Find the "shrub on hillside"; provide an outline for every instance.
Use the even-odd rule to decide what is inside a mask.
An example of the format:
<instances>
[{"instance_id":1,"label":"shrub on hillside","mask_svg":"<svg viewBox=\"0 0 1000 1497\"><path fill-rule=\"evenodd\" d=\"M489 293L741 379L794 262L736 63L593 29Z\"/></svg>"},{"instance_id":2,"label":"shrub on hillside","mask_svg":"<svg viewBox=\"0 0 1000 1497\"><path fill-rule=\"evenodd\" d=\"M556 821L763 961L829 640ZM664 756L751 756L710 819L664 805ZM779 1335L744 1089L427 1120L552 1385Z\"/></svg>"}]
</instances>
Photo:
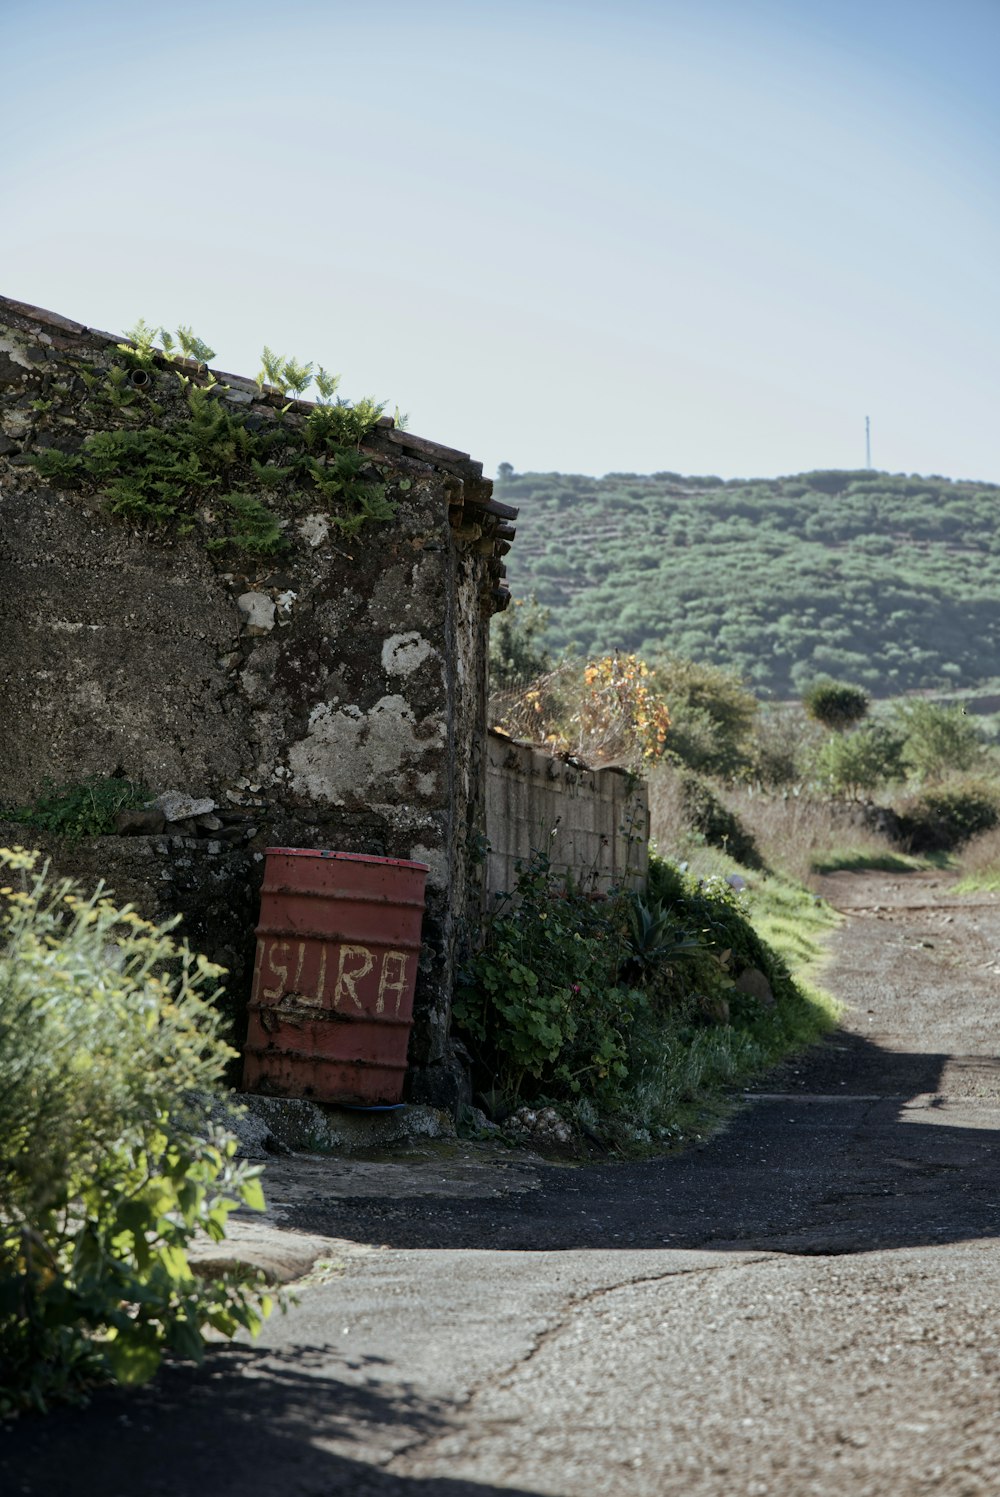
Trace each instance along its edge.
<instances>
[{"instance_id":1,"label":"shrub on hillside","mask_svg":"<svg viewBox=\"0 0 1000 1497\"><path fill-rule=\"evenodd\" d=\"M848 683L821 679L812 684L803 694L803 704L809 716L826 727L836 731L843 731L860 722L867 714L870 703L869 695L864 689Z\"/></svg>"},{"instance_id":2,"label":"shrub on hillside","mask_svg":"<svg viewBox=\"0 0 1000 1497\"><path fill-rule=\"evenodd\" d=\"M255 1330L270 1307L254 1276L241 1273L199 1280L191 1269L187 1250L196 1233L222 1238L228 1213L239 1204L264 1206L257 1172L234 1162L236 1140L208 1126L205 1112L231 1050L221 1039L213 991L221 970L171 940L165 927L154 927L96 893L87 899L70 882L48 883L34 853L0 850L0 870L7 875L0 902L0 1411L68 1397L93 1380L142 1381L152 1375L166 1349L200 1360L206 1326L231 1337L241 1327Z\"/></svg>"},{"instance_id":3,"label":"shrub on hillside","mask_svg":"<svg viewBox=\"0 0 1000 1497\"><path fill-rule=\"evenodd\" d=\"M971 838L1000 825L1000 790L995 784L973 780L927 789L904 801L896 808L901 843L910 852L921 853L953 850L963 846Z\"/></svg>"},{"instance_id":4,"label":"shrub on hillside","mask_svg":"<svg viewBox=\"0 0 1000 1497\"><path fill-rule=\"evenodd\" d=\"M750 750L751 760L747 779L766 789L775 789L796 784L805 778L809 761L814 749L818 729L799 709L779 709L771 707L761 712L755 724Z\"/></svg>"}]
</instances>

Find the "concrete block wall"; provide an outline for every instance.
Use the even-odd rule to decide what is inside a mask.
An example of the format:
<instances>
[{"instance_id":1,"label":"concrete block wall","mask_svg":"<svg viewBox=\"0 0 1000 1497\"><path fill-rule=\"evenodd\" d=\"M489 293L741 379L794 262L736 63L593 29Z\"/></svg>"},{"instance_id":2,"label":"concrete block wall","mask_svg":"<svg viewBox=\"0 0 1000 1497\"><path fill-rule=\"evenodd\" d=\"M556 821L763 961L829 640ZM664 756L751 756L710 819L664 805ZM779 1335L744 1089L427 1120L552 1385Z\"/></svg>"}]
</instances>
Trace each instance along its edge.
<instances>
[{"instance_id":1,"label":"concrete block wall","mask_svg":"<svg viewBox=\"0 0 1000 1497\"><path fill-rule=\"evenodd\" d=\"M486 886L491 899L515 887L518 862L527 862L535 852L543 852L557 872L570 877L576 884L602 892L612 887L644 888L648 870L649 811L646 784L624 770L613 768L591 769L570 758L557 757L491 730L487 736L486 822L487 843Z\"/></svg>"}]
</instances>

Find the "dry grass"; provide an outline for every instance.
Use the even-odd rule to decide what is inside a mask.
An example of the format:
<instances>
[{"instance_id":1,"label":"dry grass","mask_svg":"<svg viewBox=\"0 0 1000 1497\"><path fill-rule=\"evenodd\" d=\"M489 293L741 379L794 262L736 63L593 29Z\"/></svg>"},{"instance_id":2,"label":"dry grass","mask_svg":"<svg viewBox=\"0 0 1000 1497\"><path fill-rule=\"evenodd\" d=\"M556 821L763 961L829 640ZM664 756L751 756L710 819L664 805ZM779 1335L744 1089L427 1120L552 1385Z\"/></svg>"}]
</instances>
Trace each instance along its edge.
<instances>
[{"instance_id":1,"label":"dry grass","mask_svg":"<svg viewBox=\"0 0 1000 1497\"><path fill-rule=\"evenodd\" d=\"M886 837L864 826L856 809L803 794L766 794L750 789L733 789L723 794L726 804L738 815L755 837L768 864L803 882L813 873L839 867L902 867L905 861Z\"/></svg>"},{"instance_id":2,"label":"dry grass","mask_svg":"<svg viewBox=\"0 0 1000 1497\"><path fill-rule=\"evenodd\" d=\"M970 892L976 890L1000 890L1000 828L994 828L971 839L959 855L958 862L960 881L956 886L957 892Z\"/></svg>"},{"instance_id":3,"label":"dry grass","mask_svg":"<svg viewBox=\"0 0 1000 1497\"><path fill-rule=\"evenodd\" d=\"M737 817L754 838L768 867L805 884L814 873L840 867L873 867L896 868L915 866L915 862L894 850L887 838L863 826L856 810L803 794L766 792L749 788L725 787L713 781L714 793ZM679 777L665 765L651 773L649 784L652 841L663 856L689 859L698 840L686 818Z\"/></svg>"}]
</instances>

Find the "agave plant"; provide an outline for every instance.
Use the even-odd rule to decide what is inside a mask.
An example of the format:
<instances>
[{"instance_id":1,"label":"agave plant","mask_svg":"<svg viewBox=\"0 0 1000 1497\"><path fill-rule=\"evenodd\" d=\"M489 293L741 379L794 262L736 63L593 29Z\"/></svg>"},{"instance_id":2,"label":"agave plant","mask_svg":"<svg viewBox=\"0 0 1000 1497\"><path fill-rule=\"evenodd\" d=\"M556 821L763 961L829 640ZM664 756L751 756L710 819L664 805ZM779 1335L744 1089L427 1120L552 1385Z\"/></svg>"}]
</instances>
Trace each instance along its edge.
<instances>
[{"instance_id":1,"label":"agave plant","mask_svg":"<svg viewBox=\"0 0 1000 1497\"><path fill-rule=\"evenodd\" d=\"M659 900L648 903L636 895L632 901L629 913L628 939L630 960L636 963L642 971L659 964L669 965L676 961L691 957L703 949L697 939L676 930L670 909Z\"/></svg>"}]
</instances>

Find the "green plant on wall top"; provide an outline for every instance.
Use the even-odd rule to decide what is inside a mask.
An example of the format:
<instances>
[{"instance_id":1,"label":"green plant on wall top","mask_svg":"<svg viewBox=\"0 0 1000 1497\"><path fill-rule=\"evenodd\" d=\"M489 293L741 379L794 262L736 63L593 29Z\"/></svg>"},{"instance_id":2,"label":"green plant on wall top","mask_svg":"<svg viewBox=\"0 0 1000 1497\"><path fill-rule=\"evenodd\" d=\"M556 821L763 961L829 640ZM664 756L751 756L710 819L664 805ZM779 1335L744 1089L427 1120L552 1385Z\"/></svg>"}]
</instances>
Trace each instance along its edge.
<instances>
[{"instance_id":1,"label":"green plant on wall top","mask_svg":"<svg viewBox=\"0 0 1000 1497\"><path fill-rule=\"evenodd\" d=\"M358 448L381 417L383 406L368 398L354 404L335 398L339 377L265 349L259 385L269 384L292 399L268 422L225 401L226 390L203 365L215 352L186 326L171 334L140 321L116 349L121 359L104 372L79 366L75 368L87 389L90 414L109 423L86 439L79 452L68 453L51 446L29 454L36 469L49 480L99 492L108 511L135 522L169 527L179 534L201 531L209 549L230 548L264 556L284 550L287 519L305 505L322 507L343 535L352 536L366 523L390 520L395 511L381 472ZM185 404L179 416L165 419L160 382L172 375L181 382ZM288 420L289 408L315 378L320 403Z\"/></svg>"}]
</instances>

